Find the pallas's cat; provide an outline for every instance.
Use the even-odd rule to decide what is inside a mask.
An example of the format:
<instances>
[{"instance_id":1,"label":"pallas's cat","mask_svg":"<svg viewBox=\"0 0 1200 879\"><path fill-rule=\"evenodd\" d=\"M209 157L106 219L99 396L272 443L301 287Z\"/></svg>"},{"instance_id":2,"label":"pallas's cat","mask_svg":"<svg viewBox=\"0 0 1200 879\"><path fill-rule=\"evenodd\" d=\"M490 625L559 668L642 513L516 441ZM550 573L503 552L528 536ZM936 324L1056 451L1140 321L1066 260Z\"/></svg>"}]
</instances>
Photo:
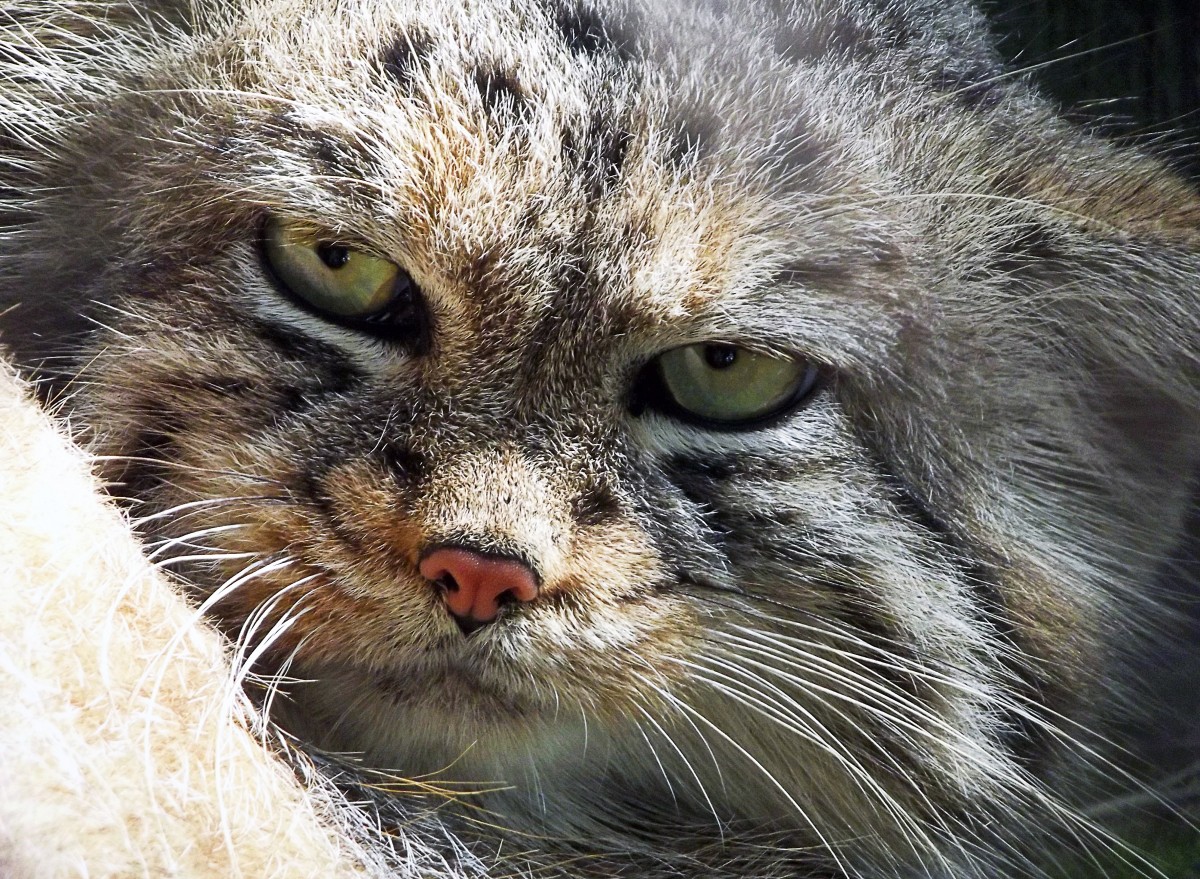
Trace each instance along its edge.
<instances>
[{"instance_id":1,"label":"pallas's cat","mask_svg":"<svg viewBox=\"0 0 1200 879\"><path fill-rule=\"evenodd\" d=\"M157 558L182 577L252 666L273 717L310 746L463 793L441 820L490 856L494 875L933 876L1023 875L1041 831L1108 845L1077 808L1089 761L1111 775L1097 731L1131 684L1121 671L1152 623L1155 582L1179 542L1197 454L1200 200L1160 162L1110 145L1066 123L994 54L982 17L963 2L784 0L676 3L594 0L278 0L112 5L29 0L3 12L0 116L4 338L83 433Z\"/></svg>"}]
</instances>

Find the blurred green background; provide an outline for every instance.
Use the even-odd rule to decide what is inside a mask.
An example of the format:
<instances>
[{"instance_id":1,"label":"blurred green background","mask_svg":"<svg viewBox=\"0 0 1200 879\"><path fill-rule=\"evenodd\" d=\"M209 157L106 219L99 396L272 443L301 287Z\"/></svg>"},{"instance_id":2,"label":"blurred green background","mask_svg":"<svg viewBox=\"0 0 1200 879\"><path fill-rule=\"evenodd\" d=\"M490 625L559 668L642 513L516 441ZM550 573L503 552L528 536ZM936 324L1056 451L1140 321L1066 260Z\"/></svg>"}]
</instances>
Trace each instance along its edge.
<instances>
[{"instance_id":1,"label":"blurred green background","mask_svg":"<svg viewBox=\"0 0 1200 879\"><path fill-rule=\"evenodd\" d=\"M1160 145L1194 175L1200 175L1200 0L982 0L1000 36L1002 53L1022 68L1031 68L1045 90L1071 109L1071 116L1100 123L1110 133Z\"/></svg>"}]
</instances>

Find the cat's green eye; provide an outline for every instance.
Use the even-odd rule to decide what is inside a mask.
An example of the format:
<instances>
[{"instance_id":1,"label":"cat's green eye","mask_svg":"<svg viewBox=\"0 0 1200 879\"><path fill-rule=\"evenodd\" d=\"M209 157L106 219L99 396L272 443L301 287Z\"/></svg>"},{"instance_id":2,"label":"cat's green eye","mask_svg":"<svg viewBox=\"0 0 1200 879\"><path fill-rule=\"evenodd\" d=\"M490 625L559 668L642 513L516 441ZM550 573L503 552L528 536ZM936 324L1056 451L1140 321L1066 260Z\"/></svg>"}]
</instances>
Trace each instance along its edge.
<instances>
[{"instance_id":1,"label":"cat's green eye","mask_svg":"<svg viewBox=\"0 0 1200 879\"><path fill-rule=\"evenodd\" d=\"M410 290L411 282L406 273L394 263L329 239L308 225L271 218L266 223L263 236L263 253L271 270L279 281L296 297L319 312L334 318L364 320L383 313Z\"/></svg>"},{"instance_id":2,"label":"cat's green eye","mask_svg":"<svg viewBox=\"0 0 1200 879\"><path fill-rule=\"evenodd\" d=\"M718 343L702 343L673 349L660 355L656 362L661 401L667 409L688 420L719 427L741 427L750 426L790 409L807 397L816 385L820 373L815 365L790 357L762 354L735 345Z\"/></svg>"}]
</instances>

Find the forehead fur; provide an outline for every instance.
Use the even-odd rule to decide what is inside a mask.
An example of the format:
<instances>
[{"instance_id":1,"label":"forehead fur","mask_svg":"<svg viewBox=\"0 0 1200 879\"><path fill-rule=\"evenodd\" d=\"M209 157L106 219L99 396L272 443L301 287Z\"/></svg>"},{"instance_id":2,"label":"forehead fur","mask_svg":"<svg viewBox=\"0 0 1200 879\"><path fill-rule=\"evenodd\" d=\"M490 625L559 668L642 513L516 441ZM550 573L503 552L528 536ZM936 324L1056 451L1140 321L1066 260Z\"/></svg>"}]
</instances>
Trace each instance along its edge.
<instances>
[{"instance_id":1,"label":"forehead fur","mask_svg":"<svg viewBox=\"0 0 1200 879\"><path fill-rule=\"evenodd\" d=\"M183 263L251 241L265 212L307 220L406 266L458 335L526 345L548 326L575 326L578 341L641 333L643 352L705 338L738 339L800 351L837 366L869 372L906 344L924 358L935 352L920 338L940 320L975 333L977 303L1030 257L1071 246L1072 225L1096 214L1121 223L1167 226L1189 201L1163 180L1148 188L1114 161L1093 179L1111 194L1059 207L1062 150L1076 150L1073 166L1104 165L1112 156L1060 127L1019 81L1003 75L976 13L959 4L890 3L875 9L833 0L658 3L545 1L520 7L479 3L346 3L268 0L177 11L114 6L99 50L55 85L97 107L103 129L22 108L10 112L28 139L74 137L90 152L88 182L75 186L83 253L93 214L105 248L123 226L131 263ZM998 308L987 315L992 330L1024 315ZM1032 144L1024 134L1035 128L1056 134Z\"/></svg>"},{"instance_id":2,"label":"forehead fur","mask_svg":"<svg viewBox=\"0 0 1200 879\"><path fill-rule=\"evenodd\" d=\"M819 4L796 9L761 4L639 7L548 3L518 11L501 4L256 2L204 20L172 63L160 65L151 82L126 83L115 99L127 128L118 152L137 155L122 191L145 195L128 206L132 238L159 254L197 235L244 241L261 210L309 221L405 265L451 328L521 347L553 325L575 329L566 345L633 332L655 337L649 347L715 337L759 339L832 359L854 359L845 304L877 299L878 277L889 277L891 291L918 288L900 280L909 236L884 169L887 131L878 127L882 107L863 85L898 57L893 44L918 38L895 23ZM165 204L158 194L169 189L181 196ZM116 124L103 137L121 137Z\"/></svg>"}]
</instances>

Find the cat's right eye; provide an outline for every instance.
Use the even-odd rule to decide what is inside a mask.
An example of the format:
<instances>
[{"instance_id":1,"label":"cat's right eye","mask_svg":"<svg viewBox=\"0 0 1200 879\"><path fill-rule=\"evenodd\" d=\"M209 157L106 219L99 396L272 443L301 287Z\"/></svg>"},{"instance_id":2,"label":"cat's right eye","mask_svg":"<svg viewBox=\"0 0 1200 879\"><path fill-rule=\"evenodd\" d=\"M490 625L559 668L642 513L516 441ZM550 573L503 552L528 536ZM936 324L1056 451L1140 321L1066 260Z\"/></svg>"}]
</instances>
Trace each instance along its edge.
<instances>
[{"instance_id":1,"label":"cat's right eye","mask_svg":"<svg viewBox=\"0 0 1200 879\"><path fill-rule=\"evenodd\" d=\"M358 329L375 332L401 330L411 332L417 318L417 290L410 276L395 263L341 242L305 224L270 217L265 224L262 239L262 250L266 264L277 281L303 305L335 322Z\"/></svg>"},{"instance_id":2,"label":"cat's right eye","mask_svg":"<svg viewBox=\"0 0 1200 879\"><path fill-rule=\"evenodd\" d=\"M643 401L666 413L699 425L719 429L738 429L753 428L796 407L810 396L818 385L821 371L814 363L792 357L760 353L737 345L708 342L676 348L663 353L651 363L641 380Z\"/></svg>"}]
</instances>

